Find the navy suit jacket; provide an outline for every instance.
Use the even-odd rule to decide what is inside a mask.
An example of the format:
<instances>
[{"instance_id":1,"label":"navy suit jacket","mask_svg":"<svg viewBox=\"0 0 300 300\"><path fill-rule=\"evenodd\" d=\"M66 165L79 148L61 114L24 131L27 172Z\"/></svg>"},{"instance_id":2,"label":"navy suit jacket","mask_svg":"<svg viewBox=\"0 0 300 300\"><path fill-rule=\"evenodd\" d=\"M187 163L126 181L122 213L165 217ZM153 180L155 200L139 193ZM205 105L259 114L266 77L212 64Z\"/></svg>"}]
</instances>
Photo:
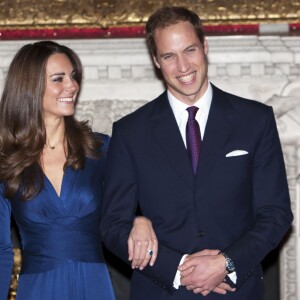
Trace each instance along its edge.
<instances>
[{"instance_id":1,"label":"navy suit jacket","mask_svg":"<svg viewBox=\"0 0 300 300\"><path fill-rule=\"evenodd\" d=\"M219 249L226 252L235 264L237 276L237 291L226 295L210 294L204 299L220 299L261 300L263 287L261 262L268 252L277 246L290 226L292 219L288 189L282 152L272 108L258 102L244 99L225 92L213 86L213 97L203 141L201 145L197 176L194 175L187 151L165 92L157 98L114 124L107 163L101 230L104 242L113 252L127 262L127 240L137 208L151 220L159 242L158 259L153 267L147 267L142 271L134 271L131 288L132 292L131 299L201 299L202 295L195 295L182 286L177 291L172 286L178 264L183 254L189 254L206 249ZM227 157L225 155L235 150L248 151L246 155Z\"/></svg>"}]
</instances>

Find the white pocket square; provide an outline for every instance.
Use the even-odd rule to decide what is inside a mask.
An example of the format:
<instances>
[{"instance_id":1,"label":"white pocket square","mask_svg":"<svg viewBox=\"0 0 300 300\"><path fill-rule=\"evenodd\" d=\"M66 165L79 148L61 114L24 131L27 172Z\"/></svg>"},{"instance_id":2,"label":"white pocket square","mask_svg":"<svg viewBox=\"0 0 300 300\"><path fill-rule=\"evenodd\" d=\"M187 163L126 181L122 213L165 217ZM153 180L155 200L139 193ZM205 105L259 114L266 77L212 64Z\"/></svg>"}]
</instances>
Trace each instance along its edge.
<instances>
[{"instance_id":1,"label":"white pocket square","mask_svg":"<svg viewBox=\"0 0 300 300\"><path fill-rule=\"evenodd\" d=\"M226 153L226 157L239 156L248 154L248 152L244 150L235 150L231 152L230 151L227 155Z\"/></svg>"}]
</instances>

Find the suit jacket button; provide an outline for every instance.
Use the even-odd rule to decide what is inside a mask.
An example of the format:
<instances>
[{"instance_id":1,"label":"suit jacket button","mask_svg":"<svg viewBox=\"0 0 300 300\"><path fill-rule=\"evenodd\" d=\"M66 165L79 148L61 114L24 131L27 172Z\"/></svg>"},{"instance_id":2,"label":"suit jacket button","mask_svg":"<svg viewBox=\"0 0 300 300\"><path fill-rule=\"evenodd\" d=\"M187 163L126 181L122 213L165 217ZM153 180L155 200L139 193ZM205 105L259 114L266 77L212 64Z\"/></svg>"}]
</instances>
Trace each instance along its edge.
<instances>
[{"instance_id":1,"label":"suit jacket button","mask_svg":"<svg viewBox=\"0 0 300 300\"><path fill-rule=\"evenodd\" d=\"M204 237L205 233L204 231L198 231L197 235L199 236L197 237Z\"/></svg>"}]
</instances>

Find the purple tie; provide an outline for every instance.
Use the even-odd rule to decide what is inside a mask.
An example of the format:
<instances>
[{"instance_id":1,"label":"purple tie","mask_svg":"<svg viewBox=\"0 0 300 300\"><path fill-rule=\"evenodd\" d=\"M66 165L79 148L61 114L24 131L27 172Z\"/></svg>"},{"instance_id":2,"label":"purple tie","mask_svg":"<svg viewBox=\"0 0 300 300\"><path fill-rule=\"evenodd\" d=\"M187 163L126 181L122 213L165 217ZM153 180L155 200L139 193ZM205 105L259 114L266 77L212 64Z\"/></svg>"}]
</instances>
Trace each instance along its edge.
<instances>
[{"instance_id":1,"label":"purple tie","mask_svg":"<svg viewBox=\"0 0 300 300\"><path fill-rule=\"evenodd\" d=\"M194 173L195 175L197 170L197 165L199 156L199 152L201 140L200 130L199 125L195 118L196 114L198 110L198 107L192 106L187 108L189 115L186 127L186 139L187 149L191 160Z\"/></svg>"}]
</instances>

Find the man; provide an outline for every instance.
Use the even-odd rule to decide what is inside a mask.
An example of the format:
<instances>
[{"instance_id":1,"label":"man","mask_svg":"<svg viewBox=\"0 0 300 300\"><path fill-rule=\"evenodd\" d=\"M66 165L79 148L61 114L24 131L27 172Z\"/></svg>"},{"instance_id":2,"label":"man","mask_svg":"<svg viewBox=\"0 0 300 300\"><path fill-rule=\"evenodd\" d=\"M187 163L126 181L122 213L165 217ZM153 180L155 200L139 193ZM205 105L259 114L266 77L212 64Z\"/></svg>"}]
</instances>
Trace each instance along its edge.
<instances>
[{"instance_id":1,"label":"man","mask_svg":"<svg viewBox=\"0 0 300 300\"><path fill-rule=\"evenodd\" d=\"M208 45L204 35L200 19L191 11L178 7L164 7L155 12L149 19L146 26L147 40L155 65L162 73L167 89L162 95L114 124L108 160L103 207L102 235L107 246L123 259L127 259L127 240L137 209L151 221L159 242L156 264L133 273L131 299L201 299L205 296L210 299L261 300L263 295L262 269L260 263L269 251L276 247L290 226L292 218L283 157L272 108L254 101L246 100L218 89L208 81L207 70Z\"/></svg>"}]
</instances>

